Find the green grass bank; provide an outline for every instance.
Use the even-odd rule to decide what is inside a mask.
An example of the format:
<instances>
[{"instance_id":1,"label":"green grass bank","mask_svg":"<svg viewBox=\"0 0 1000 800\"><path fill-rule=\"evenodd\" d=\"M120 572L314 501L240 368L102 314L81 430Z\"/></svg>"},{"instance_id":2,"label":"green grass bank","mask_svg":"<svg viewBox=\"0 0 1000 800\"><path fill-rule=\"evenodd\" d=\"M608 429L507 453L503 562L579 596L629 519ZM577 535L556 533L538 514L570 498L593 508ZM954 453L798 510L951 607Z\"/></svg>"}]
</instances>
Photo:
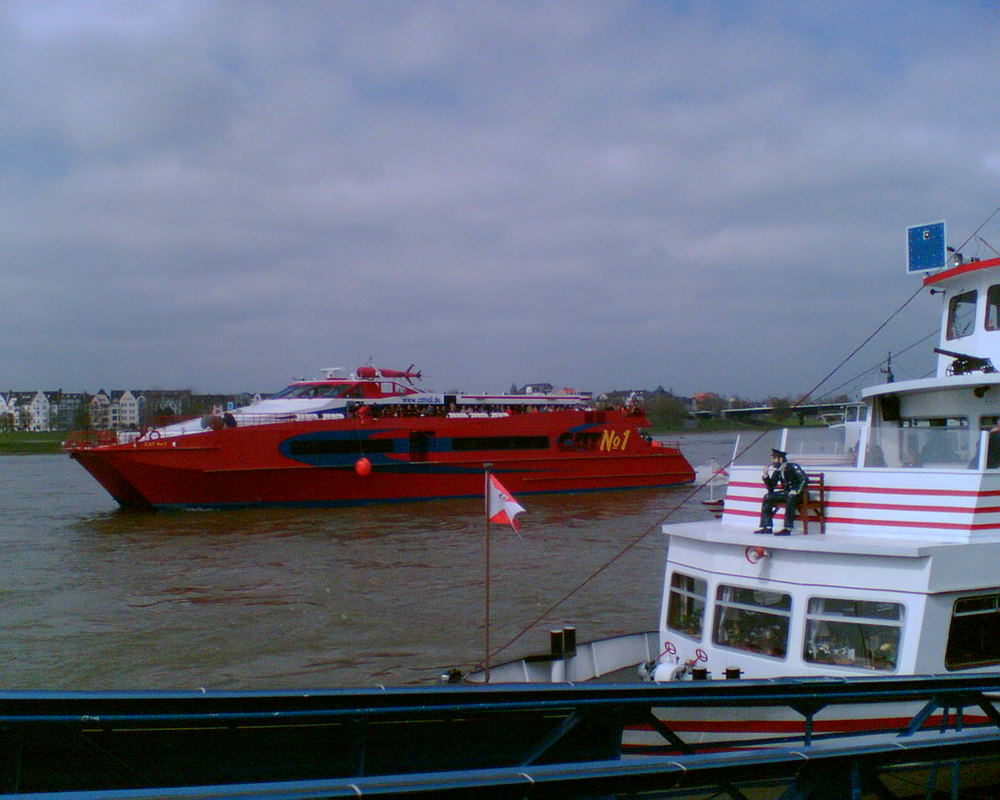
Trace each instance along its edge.
<instances>
[{"instance_id":1,"label":"green grass bank","mask_svg":"<svg viewBox=\"0 0 1000 800\"><path fill-rule=\"evenodd\" d=\"M61 431L29 432L15 431L17 432L0 432L0 455L51 454L61 452L61 444L69 432Z\"/></svg>"}]
</instances>

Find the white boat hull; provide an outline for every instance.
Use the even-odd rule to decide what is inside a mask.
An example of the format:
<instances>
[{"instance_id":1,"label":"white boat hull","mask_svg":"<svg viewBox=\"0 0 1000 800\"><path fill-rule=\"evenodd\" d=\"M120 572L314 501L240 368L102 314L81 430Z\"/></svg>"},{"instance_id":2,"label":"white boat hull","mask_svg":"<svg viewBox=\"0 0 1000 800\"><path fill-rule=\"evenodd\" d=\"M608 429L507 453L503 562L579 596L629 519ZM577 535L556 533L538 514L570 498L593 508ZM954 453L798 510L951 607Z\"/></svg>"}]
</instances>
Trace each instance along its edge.
<instances>
[{"instance_id":1,"label":"white boat hull","mask_svg":"<svg viewBox=\"0 0 1000 800\"><path fill-rule=\"evenodd\" d=\"M653 709L656 718L688 745L713 745L721 747L761 746L784 746L805 741L808 735L811 741L848 736L875 736L899 732L923 709L920 703L887 703L876 705L844 705L832 706L817 712L809 725L801 713L786 707L740 707ZM679 752L677 746L669 741L653 724L629 727L624 731L622 745L624 755L662 755ZM954 713L944 720L941 713L934 713L926 721L922 730L927 733L940 731L943 721L946 729L955 729ZM986 716L976 708L975 713L963 713L962 728L991 724Z\"/></svg>"}]
</instances>

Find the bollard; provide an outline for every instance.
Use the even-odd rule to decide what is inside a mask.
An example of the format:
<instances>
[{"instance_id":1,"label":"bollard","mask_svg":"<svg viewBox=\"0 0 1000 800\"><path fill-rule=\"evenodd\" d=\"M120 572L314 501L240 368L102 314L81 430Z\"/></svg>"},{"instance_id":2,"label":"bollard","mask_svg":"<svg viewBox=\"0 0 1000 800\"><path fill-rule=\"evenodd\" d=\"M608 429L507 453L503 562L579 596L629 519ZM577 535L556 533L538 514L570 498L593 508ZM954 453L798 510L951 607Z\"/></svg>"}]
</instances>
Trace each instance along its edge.
<instances>
[{"instance_id":1,"label":"bollard","mask_svg":"<svg viewBox=\"0 0 1000 800\"><path fill-rule=\"evenodd\" d=\"M576 645L576 628L571 626L563 628L563 642L564 652L567 657L575 655Z\"/></svg>"},{"instance_id":2,"label":"bollard","mask_svg":"<svg viewBox=\"0 0 1000 800\"><path fill-rule=\"evenodd\" d=\"M553 659L562 659L565 653L564 646L564 632L561 630L550 630L550 653Z\"/></svg>"}]
</instances>

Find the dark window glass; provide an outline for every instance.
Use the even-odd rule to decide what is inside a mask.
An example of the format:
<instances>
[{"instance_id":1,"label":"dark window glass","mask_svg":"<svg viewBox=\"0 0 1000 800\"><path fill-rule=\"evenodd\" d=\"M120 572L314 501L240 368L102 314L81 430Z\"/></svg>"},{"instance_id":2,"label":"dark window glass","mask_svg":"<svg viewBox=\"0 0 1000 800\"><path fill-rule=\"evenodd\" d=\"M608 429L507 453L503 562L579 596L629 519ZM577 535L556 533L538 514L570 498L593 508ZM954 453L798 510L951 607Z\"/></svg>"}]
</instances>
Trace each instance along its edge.
<instances>
[{"instance_id":1,"label":"dark window glass","mask_svg":"<svg viewBox=\"0 0 1000 800\"><path fill-rule=\"evenodd\" d=\"M718 645L755 652L782 658L786 656L791 605L791 596L781 593L734 586L720 585L717 590L713 631L713 642Z\"/></svg>"},{"instance_id":2,"label":"dark window glass","mask_svg":"<svg viewBox=\"0 0 1000 800\"><path fill-rule=\"evenodd\" d=\"M316 439L312 440L298 440L290 443L290 453L294 456L325 455L359 455L392 452L394 443L392 439L373 439L360 441L356 439Z\"/></svg>"},{"instance_id":3,"label":"dark window glass","mask_svg":"<svg viewBox=\"0 0 1000 800\"><path fill-rule=\"evenodd\" d=\"M992 331L1000 329L1000 285L992 285L988 290L986 307L985 326L986 330Z\"/></svg>"},{"instance_id":4,"label":"dark window glass","mask_svg":"<svg viewBox=\"0 0 1000 800\"><path fill-rule=\"evenodd\" d=\"M890 602L815 597L809 599L803 654L805 662L888 671L894 670L897 663L901 631L902 605Z\"/></svg>"},{"instance_id":5,"label":"dark window glass","mask_svg":"<svg viewBox=\"0 0 1000 800\"><path fill-rule=\"evenodd\" d=\"M544 436L497 436L495 437L458 437L452 438L452 448L456 451L539 449L549 449L549 438Z\"/></svg>"},{"instance_id":6,"label":"dark window glass","mask_svg":"<svg viewBox=\"0 0 1000 800\"><path fill-rule=\"evenodd\" d=\"M273 395L273 398L290 399L324 397L337 397L347 394L347 390L354 389L355 384L329 384L320 383L316 384L294 384Z\"/></svg>"},{"instance_id":7,"label":"dark window glass","mask_svg":"<svg viewBox=\"0 0 1000 800\"><path fill-rule=\"evenodd\" d=\"M975 309L977 301L977 291L973 290L955 296L950 300L947 330L947 339L951 340L965 337L970 335L974 332L975 324Z\"/></svg>"},{"instance_id":8,"label":"dark window glass","mask_svg":"<svg viewBox=\"0 0 1000 800\"><path fill-rule=\"evenodd\" d=\"M670 629L696 637L700 637L702 633L707 593L706 581L678 572L672 574L668 606L667 625Z\"/></svg>"},{"instance_id":9,"label":"dark window glass","mask_svg":"<svg viewBox=\"0 0 1000 800\"><path fill-rule=\"evenodd\" d=\"M957 599L954 605L945 656L945 667L951 670L1000 664L1000 595L993 594Z\"/></svg>"}]
</instances>

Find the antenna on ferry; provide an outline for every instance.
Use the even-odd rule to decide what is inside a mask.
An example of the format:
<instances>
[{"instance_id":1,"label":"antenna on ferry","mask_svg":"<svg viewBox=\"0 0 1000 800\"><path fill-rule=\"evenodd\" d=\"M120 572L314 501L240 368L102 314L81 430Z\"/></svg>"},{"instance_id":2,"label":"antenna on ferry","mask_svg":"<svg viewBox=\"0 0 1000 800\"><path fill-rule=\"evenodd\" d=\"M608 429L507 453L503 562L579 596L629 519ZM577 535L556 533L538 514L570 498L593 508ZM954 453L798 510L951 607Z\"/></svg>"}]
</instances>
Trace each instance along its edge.
<instances>
[{"instance_id":1,"label":"antenna on ferry","mask_svg":"<svg viewBox=\"0 0 1000 800\"><path fill-rule=\"evenodd\" d=\"M886 383L890 383L894 382L894 377L891 366L891 352L889 352L887 357L886 366L880 370L880 372L887 375Z\"/></svg>"},{"instance_id":2,"label":"antenna on ferry","mask_svg":"<svg viewBox=\"0 0 1000 800\"><path fill-rule=\"evenodd\" d=\"M998 256L1000 256L1000 252L995 248L981 236L976 236L977 240L984 245L994 252Z\"/></svg>"}]
</instances>

